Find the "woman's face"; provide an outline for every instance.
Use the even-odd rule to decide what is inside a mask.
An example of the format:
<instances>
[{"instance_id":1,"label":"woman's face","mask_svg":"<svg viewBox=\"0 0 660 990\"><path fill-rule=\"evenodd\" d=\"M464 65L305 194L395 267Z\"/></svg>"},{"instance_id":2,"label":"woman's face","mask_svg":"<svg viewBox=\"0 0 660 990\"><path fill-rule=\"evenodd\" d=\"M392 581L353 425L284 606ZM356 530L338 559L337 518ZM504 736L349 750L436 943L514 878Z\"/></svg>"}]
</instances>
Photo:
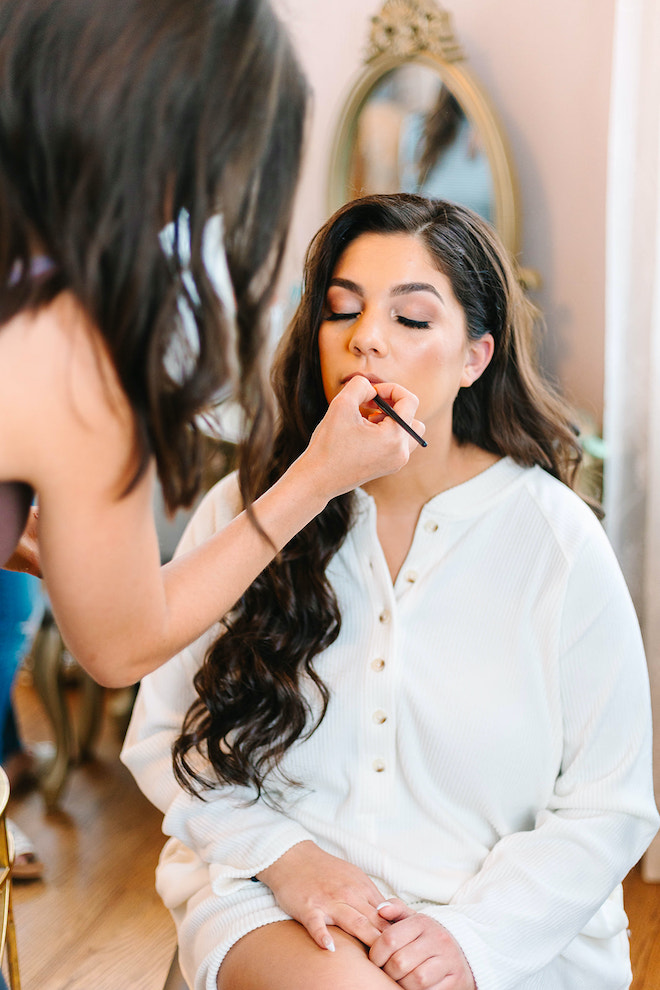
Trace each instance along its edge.
<instances>
[{"instance_id":1,"label":"woman's face","mask_svg":"<svg viewBox=\"0 0 660 990\"><path fill-rule=\"evenodd\" d=\"M319 331L319 346L322 380L326 397L329 403L350 378L359 373L373 382L395 382L415 393L420 401L417 417L426 424L426 438L438 428L451 430L452 405L459 389L471 385L485 368L492 354L492 338L489 333L476 342L468 341L464 311L455 297L448 278L437 269L422 241L413 235L366 233L351 242L338 261L327 293L324 318Z\"/></svg>"}]
</instances>

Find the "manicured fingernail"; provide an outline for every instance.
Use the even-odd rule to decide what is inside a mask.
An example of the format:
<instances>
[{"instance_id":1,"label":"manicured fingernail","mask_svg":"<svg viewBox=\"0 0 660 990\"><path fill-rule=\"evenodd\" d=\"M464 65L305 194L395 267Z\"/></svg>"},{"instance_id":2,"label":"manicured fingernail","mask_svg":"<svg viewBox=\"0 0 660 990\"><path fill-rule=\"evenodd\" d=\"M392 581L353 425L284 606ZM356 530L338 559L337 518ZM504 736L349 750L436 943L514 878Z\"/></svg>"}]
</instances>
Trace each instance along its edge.
<instances>
[{"instance_id":1,"label":"manicured fingernail","mask_svg":"<svg viewBox=\"0 0 660 990\"><path fill-rule=\"evenodd\" d=\"M386 900L377 906L376 910L378 911L387 906L391 906L390 901Z\"/></svg>"},{"instance_id":2,"label":"manicured fingernail","mask_svg":"<svg viewBox=\"0 0 660 990\"><path fill-rule=\"evenodd\" d=\"M335 946L333 940L327 935L323 940L323 944L326 949L332 952L336 951L335 950Z\"/></svg>"}]
</instances>

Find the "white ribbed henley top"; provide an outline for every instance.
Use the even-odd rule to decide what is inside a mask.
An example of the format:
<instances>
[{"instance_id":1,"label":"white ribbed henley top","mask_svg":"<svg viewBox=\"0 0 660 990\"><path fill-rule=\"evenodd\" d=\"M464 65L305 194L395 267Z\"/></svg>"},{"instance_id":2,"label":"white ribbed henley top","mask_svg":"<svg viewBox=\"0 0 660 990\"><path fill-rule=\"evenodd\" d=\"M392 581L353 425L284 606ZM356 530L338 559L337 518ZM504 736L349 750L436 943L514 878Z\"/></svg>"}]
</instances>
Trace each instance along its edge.
<instances>
[{"instance_id":1,"label":"white ribbed henley top","mask_svg":"<svg viewBox=\"0 0 660 990\"><path fill-rule=\"evenodd\" d=\"M523 469L506 457L473 479L431 499L422 510L411 547L394 587L377 537L375 501L359 489L357 519L328 570L342 614L341 634L314 666L331 690L330 707L318 731L288 752L282 767L305 787L291 790L273 781L286 809L278 812L262 801L246 807L241 788L220 787L202 802L182 792L171 772L170 748L194 694L192 679L217 628L143 681L122 757L147 797L165 813L164 831L190 847L208 864L212 888L219 896L237 890L300 840L308 839L364 869L386 895L396 894L446 925L464 950L480 990L551 986L533 977L563 952L567 961L565 982L555 990L620 988L626 983L606 981L616 969L604 954L603 974L591 947L621 938L626 925L617 886L645 849L659 826L651 783L651 719L646 663L634 609L610 545L592 511L573 493L539 468ZM230 475L208 494L182 537L181 552L221 528L239 510L236 480ZM191 891L164 890L165 902L173 905Z\"/></svg>"}]
</instances>

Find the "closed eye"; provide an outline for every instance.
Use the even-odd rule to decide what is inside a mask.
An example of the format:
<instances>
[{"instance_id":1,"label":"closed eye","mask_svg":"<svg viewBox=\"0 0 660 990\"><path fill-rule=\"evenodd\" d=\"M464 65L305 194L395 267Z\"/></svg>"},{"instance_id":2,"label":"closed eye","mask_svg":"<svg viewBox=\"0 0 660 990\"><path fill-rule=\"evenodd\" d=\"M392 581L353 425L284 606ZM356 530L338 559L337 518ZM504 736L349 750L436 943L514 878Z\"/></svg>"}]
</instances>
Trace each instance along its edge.
<instances>
[{"instance_id":1,"label":"closed eye","mask_svg":"<svg viewBox=\"0 0 660 990\"><path fill-rule=\"evenodd\" d=\"M325 316L325 320L331 322L335 321L340 321L349 320L357 318L360 314L359 312L350 313L334 312L330 312Z\"/></svg>"},{"instance_id":2,"label":"closed eye","mask_svg":"<svg viewBox=\"0 0 660 990\"><path fill-rule=\"evenodd\" d=\"M418 321L399 315L396 318L398 322L404 326L412 328L421 329L428 329L430 325L430 321Z\"/></svg>"}]
</instances>

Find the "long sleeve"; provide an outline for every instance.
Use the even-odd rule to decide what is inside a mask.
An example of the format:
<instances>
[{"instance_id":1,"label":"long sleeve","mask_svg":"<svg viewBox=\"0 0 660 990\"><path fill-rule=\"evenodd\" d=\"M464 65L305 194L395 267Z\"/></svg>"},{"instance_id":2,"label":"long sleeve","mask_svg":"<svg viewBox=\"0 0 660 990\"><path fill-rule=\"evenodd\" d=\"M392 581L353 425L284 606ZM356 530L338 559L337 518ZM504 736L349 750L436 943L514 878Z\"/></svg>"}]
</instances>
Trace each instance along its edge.
<instances>
[{"instance_id":1,"label":"long sleeve","mask_svg":"<svg viewBox=\"0 0 660 990\"><path fill-rule=\"evenodd\" d=\"M581 931L601 938L614 933L621 916L620 899L614 897L595 921L591 920L649 844L659 822L652 798L649 696L644 654L634 610L617 566L603 540L589 541L579 554L566 587L559 642L560 685L564 732L561 769L547 807L537 813L533 829L504 836L489 852L477 874L458 889L448 905L425 908L455 936L469 960L479 990L511 990L562 952ZM608 913L612 914L614 929L608 933Z\"/></svg>"},{"instance_id":2,"label":"long sleeve","mask_svg":"<svg viewBox=\"0 0 660 990\"><path fill-rule=\"evenodd\" d=\"M200 798L185 792L173 776L171 747L179 734L184 716L196 696L193 680L209 646L220 632L216 625L191 646L142 680L121 757L145 794L164 814L163 831L191 848L211 866L211 880L217 893L224 891L236 880L243 882L272 863L296 843L312 837L304 828L261 801L254 803L252 793L238 787L217 787ZM226 525L239 509L235 480L230 475L205 497L182 537L176 554L183 553Z\"/></svg>"}]
</instances>

